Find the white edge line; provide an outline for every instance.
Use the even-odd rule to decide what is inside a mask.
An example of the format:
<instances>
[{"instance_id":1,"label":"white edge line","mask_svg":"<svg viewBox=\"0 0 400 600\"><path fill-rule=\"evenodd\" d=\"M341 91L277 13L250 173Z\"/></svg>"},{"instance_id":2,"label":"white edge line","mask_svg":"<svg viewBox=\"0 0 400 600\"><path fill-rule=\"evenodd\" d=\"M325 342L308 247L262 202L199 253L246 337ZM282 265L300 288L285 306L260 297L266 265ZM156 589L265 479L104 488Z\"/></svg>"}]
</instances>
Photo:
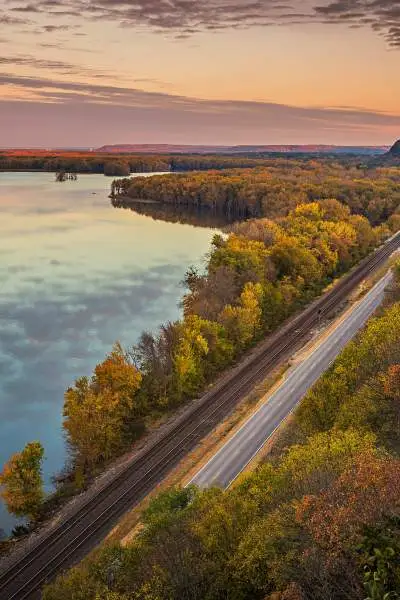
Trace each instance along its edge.
<instances>
[{"instance_id":1,"label":"white edge line","mask_svg":"<svg viewBox=\"0 0 400 600\"><path fill-rule=\"evenodd\" d=\"M190 480L184 487L186 488L191 485L194 480L198 478L201 474L217 457L247 425L250 421L254 419L265 406L272 396L288 381L289 377L286 377L280 384L267 398L263 403L241 426L218 450L194 476ZM243 471L265 445L280 426L293 412L303 398L305 394L300 399L273 431L234 478L229 483L225 489L227 489ZM352 306L346 318L339 322L331 335L337 330L339 326L345 322L349 316L353 314L376 288L383 284L383 281L388 277L390 270L370 289L366 296ZM293 374L305 361L310 359L316 353L329 337L321 340L319 343L304 361L298 364L289 376ZM367 319L368 320L373 313L373 310Z\"/></svg>"},{"instance_id":2,"label":"white edge line","mask_svg":"<svg viewBox=\"0 0 400 600\"><path fill-rule=\"evenodd\" d=\"M235 477L228 482L224 489L228 489L234 482L243 472L250 463L264 447L274 434L289 417L295 410L309 391L321 377L330 367L334 363L336 359L350 341L351 341L361 328L369 319L377 307L367 316L363 324L361 326L354 334L349 341L345 343L344 347L340 350L336 357L331 360L326 368L317 379L304 393L295 404L292 408L260 446L255 452L244 466L240 470L235 476ZM379 302L378 306L381 304ZM372 292L373 288L370 291Z\"/></svg>"}]
</instances>

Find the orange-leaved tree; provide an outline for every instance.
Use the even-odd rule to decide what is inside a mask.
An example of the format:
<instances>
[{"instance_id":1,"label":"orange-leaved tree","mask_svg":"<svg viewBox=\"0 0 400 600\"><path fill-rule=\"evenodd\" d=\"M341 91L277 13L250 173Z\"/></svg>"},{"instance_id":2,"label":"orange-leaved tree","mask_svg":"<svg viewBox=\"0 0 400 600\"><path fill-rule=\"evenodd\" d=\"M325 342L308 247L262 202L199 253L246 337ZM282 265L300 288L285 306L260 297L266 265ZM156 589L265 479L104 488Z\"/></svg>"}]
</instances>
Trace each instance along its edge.
<instances>
[{"instance_id":1,"label":"orange-leaved tree","mask_svg":"<svg viewBox=\"0 0 400 600\"><path fill-rule=\"evenodd\" d=\"M118 342L104 362L96 366L92 378L82 377L76 381L74 387L68 389L65 396L63 425L75 465L80 467L84 472L91 471L96 464L106 461L122 451L128 442L134 438L136 429L140 425L143 414L143 408L137 395L141 382L141 374Z\"/></svg>"}]
</instances>

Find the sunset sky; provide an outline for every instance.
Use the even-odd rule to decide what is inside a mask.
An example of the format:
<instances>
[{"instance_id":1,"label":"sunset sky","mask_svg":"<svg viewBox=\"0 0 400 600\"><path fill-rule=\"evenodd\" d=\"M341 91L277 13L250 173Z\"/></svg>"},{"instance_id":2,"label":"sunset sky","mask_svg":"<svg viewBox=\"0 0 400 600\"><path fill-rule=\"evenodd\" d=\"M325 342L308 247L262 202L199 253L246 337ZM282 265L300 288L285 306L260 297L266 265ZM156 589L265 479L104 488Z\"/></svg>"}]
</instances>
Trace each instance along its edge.
<instances>
[{"instance_id":1,"label":"sunset sky","mask_svg":"<svg viewBox=\"0 0 400 600\"><path fill-rule=\"evenodd\" d=\"M0 146L96 146L115 143L276 144L284 143L389 144L400 137L400 0L39 0L34 1L0 0Z\"/></svg>"}]
</instances>

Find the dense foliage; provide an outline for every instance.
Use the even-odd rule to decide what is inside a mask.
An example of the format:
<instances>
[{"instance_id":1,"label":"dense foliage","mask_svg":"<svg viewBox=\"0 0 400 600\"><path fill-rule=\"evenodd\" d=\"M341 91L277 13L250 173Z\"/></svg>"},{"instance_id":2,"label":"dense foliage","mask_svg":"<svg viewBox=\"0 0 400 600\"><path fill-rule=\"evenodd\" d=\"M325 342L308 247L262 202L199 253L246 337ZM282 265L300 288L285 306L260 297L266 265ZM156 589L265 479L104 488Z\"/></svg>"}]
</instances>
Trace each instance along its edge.
<instances>
[{"instance_id":1,"label":"dense foliage","mask_svg":"<svg viewBox=\"0 0 400 600\"><path fill-rule=\"evenodd\" d=\"M46 152L35 154L0 153L0 171L31 170L57 172L62 171L76 173L99 173L112 176L125 176L132 172L138 173L149 172L165 172L170 170L169 157L129 155L125 156L90 153L56 153Z\"/></svg>"},{"instance_id":2,"label":"dense foliage","mask_svg":"<svg viewBox=\"0 0 400 600\"><path fill-rule=\"evenodd\" d=\"M18 517L26 516L33 519L37 516L44 497L42 474L41 470L44 453L43 446L38 442L33 442L27 444L23 451L12 456L9 461L5 464L3 471L0 475L0 485L2 489L0 494L4 501L9 511Z\"/></svg>"},{"instance_id":3,"label":"dense foliage","mask_svg":"<svg viewBox=\"0 0 400 600\"><path fill-rule=\"evenodd\" d=\"M321 291L331 279L347 269L378 244L387 233L387 229L380 227L373 228L364 217L352 215L347 207L333 199L300 205L286 217L272 221L265 219L233 225L230 236L215 235L205 274L189 270L185 282L188 290L183 299L184 320L162 326L156 335L145 331L137 344L127 355L118 344L103 363L97 366L92 379L81 378L65 394L64 425L71 456L76 485L80 486L102 463L119 454L143 432L148 421L194 397L214 378L244 351Z\"/></svg>"},{"instance_id":4,"label":"dense foliage","mask_svg":"<svg viewBox=\"0 0 400 600\"><path fill-rule=\"evenodd\" d=\"M265 217L272 218L286 214L299 204L317 200L335 198L348 206L352 212L367 217L372 222L377 223L386 219L396 210L400 202L400 170L395 168L381 168L368 170L350 163L342 164L336 161L320 160L299 161L291 159L269 160L268 167L244 170L238 169L221 171L199 172L169 176L160 176L120 180L113 183L112 195L116 196L119 204L129 205L130 201L140 199L180 206L201 208L231 216L242 217Z\"/></svg>"},{"instance_id":5,"label":"dense foliage","mask_svg":"<svg viewBox=\"0 0 400 600\"><path fill-rule=\"evenodd\" d=\"M258 600L388 600L398 598L400 587L400 417L400 354L398 341L400 337L400 303L395 303L378 317L371 320L357 340L349 345L308 396L295 417L294 436L298 442L285 447L277 457L266 462L253 473L243 477L237 486L225 492L215 489L202 492L192 489L175 489L157 497L143 515L144 527L129 545L108 547L84 566L59 579L45 591L44 600L183 600ZM394 294L399 297L398 279Z\"/></svg>"},{"instance_id":6,"label":"dense foliage","mask_svg":"<svg viewBox=\"0 0 400 600\"><path fill-rule=\"evenodd\" d=\"M361 338L349 344L325 377L320 380L301 405L297 413L297 420L301 429L308 435L331 429L342 430L352 427L368 429L374 432L380 443L396 452L400 451L399 441L400 429L400 306L396 304L387 310L384 317L374 319L370 321Z\"/></svg>"},{"instance_id":7,"label":"dense foliage","mask_svg":"<svg viewBox=\"0 0 400 600\"><path fill-rule=\"evenodd\" d=\"M122 451L127 443L136 432L138 425L137 420L143 412L136 399L136 393L140 386L141 380L141 375L118 343L103 363L97 365L91 378L81 377L75 383L74 387L68 389L65 395L64 414L64 427L74 460L77 473L88 472L99 462L103 462L116 455Z\"/></svg>"},{"instance_id":8,"label":"dense foliage","mask_svg":"<svg viewBox=\"0 0 400 600\"><path fill-rule=\"evenodd\" d=\"M163 325L156 334L144 332L136 345L127 353L117 344L105 361L96 367L91 378L80 377L65 395L63 426L69 451L69 460L66 477L61 478L56 497L78 490L109 461L127 450L155 419L197 396L222 370L230 365L247 349L313 298L334 278L350 268L389 234L387 226L372 227L364 216L350 214L349 207L331 199L299 205L286 216L272 220L266 219L252 220L232 225L230 235L214 235L206 270L202 274L190 268L185 280L187 291L182 301L183 317L180 321Z\"/></svg>"}]
</instances>

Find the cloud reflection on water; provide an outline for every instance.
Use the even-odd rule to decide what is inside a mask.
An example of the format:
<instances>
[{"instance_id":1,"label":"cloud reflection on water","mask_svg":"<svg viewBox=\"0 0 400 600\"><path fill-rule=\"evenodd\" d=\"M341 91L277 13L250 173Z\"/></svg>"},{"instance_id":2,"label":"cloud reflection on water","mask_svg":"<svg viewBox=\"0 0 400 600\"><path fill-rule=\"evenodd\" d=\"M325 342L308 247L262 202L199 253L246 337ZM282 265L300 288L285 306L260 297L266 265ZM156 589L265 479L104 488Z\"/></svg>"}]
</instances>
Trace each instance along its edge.
<instances>
[{"instance_id":1,"label":"cloud reflection on water","mask_svg":"<svg viewBox=\"0 0 400 600\"><path fill-rule=\"evenodd\" d=\"M133 344L142 330L153 328L161 322L179 317L178 301L183 291L179 284L189 264L200 263L213 234L212 230L162 222L111 207L107 196L109 181L102 176L84 176L76 183L61 185L54 182L51 174L0 174L0 467L10 454L22 448L26 442L40 438L46 449L45 477L63 467L64 446L60 424L64 389L78 376L90 373L95 364L102 359L117 338L126 345ZM0 527L7 528L12 521L0 510ZM96 192L96 206L93 206L92 190Z\"/></svg>"}]
</instances>

